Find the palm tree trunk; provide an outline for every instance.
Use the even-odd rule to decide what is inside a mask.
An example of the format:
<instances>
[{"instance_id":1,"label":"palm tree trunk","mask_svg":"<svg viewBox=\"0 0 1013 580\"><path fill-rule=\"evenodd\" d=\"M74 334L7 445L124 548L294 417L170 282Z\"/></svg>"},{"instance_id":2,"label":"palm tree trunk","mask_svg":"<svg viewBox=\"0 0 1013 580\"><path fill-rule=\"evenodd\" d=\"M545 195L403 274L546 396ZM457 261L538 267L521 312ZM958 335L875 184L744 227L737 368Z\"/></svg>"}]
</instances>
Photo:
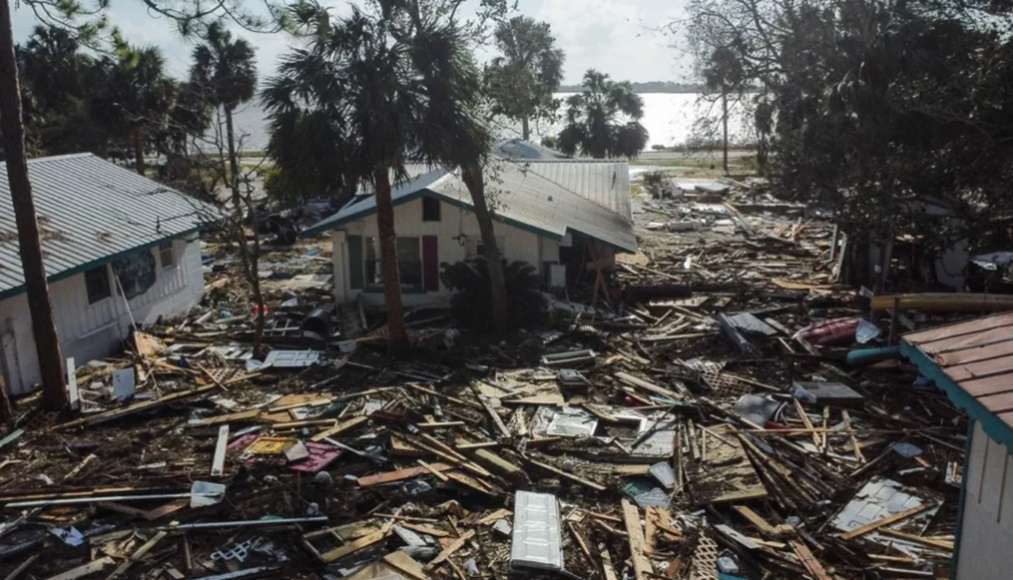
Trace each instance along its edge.
<instances>
[{"instance_id":1,"label":"palm tree trunk","mask_svg":"<svg viewBox=\"0 0 1013 580\"><path fill-rule=\"evenodd\" d=\"M136 172L143 176L146 169L144 155L144 146L143 131L140 127L131 128L130 137L131 145L133 150L135 167Z\"/></svg>"},{"instance_id":2,"label":"palm tree trunk","mask_svg":"<svg viewBox=\"0 0 1013 580\"><path fill-rule=\"evenodd\" d=\"M530 122L529 117L526 115L522 117L522 135L524 141L528 141L530 137L530 128L529 124Z\"/></svg>"},{"instance_id":3,"label":"palm tree trunk","mask_svg":"<svg viewBox=\"0 0 1013 580\"><path fill-rule=\"evenodd\" d=\"M43 401L46 408L60 411L68 405L68 398L63 377L63 360L50 302L35 208L28 173L25 149L25 135L21 109L20 90L14 48L9 0L0 0L0 130L2 130L7 172L18 234L19 247L38 358L43 382Z\"/></svg>"},{"instance_id":4,"label":"palm tree trunk","mask_svg":"<svg viewBox=\"0 0 1013 580\"><path fill-rule=\"evenodd\" d=\"M496 240L492 216L486 201L482 168L477 161L462 167L462 177L471 195L482 239L490 281L493 312L492 316L494 327L498 333L508 330L509 322L508 299L506 288L503 261Z\"/></svg>"},{"instance_id":5,"label":"palm tree trunk","mask_svg":"<svg viewBox=\"0 0 1013 580\"><path fill-rule=\"evenodd\" d=\"M722 112L723 134L723 167L725 176L729 175L729 161L728 157L729 153L728 132L728 115L727 90L722 91Z\"/></svg>"},{"instance_id":6,"label":"palm tree trunk","mask_svg":"<svg viewBox=\"0 0 1013 580\"><path fill-rule=\"evenodd\" d=\"M244 203L240 184L240 173L235 141L232 107L224 107L226 123L226 135L229 159L229 170L233 204L236 215L236 227L241 259L245 276L250 287L254 304L257 310L255 325L254 352L259 353L262 345L265 323L265 304L259 281L259 240L257 232L256 214L252 198L248 204ZM249 226L254 234L254 248L250 248L247 242L244 222L242 216L245 207L248 211Z\"/></svg>"},{"instance_id":7,"label":"palm tree trunk","mask_svg":"<svg viewBox=\"0 0 1013 580\"><path fill-rule=\"evenodd\" d=\"M379 168L374 171L374 184L376 200L378 232L380 243L385 299L387 311L388 339L391 352L402 354L408 350L408 340L403 319L403 311L394 219L390 177L388 168Z\"/></svg>"}]
</instances>

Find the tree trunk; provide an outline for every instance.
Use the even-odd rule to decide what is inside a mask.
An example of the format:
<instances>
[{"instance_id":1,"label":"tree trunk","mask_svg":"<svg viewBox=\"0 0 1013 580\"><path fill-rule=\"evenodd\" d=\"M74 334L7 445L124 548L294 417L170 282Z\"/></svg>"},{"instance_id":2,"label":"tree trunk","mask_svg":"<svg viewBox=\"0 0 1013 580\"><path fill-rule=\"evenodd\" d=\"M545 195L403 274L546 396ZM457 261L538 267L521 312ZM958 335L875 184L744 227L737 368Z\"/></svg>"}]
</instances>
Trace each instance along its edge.
<instances>
[{"instance_id":1,"label":"tree trunk","mask_svg":"<svg viewBox=\"0 0 1013 580\"><path fill-rule=\"evenodd\" d=\"M43 399L46 409L61 410L67 406L68 399L63 376L63 360L50 302L35 208L28 173L25 149L25 135L22 115L19 82L15 57L9 0L0 0L0 126L6 158L7 175L11 193L27 296L43 385Z\"/></svg>"},{"instance_id":2,"label":"tree trunk","mask_svg":"<svg viewBox=\"0 0 1013 580\"><path fill-rule=\"evenodd\" d=\"M252 197L245 204L241 193L240 172L235 141L232 107L224 107L226 122L226 135L229 159L229 170L235 216L236 230L244 273L251 290L253 302L257 310L255 325L254 351L259 356L262 345L265 322L265 305L259 281L259 238L257 232L256 215ZM245 225L250 227L254 236L254 248L250 248L246 240ZM248 224L243 218L244 207L248 210Z\"/></svg>"},{"instance_id":3,"label":"tree trunk","mask_svg":"<svg viewBox=\"0 0 1013 580\"><path fill-rule=\"evenodd\" d=\"M526 114L522 119L522 135L524 141L528 141L530 137L529 117Z\"/></svg>"},{"instance_id":4,"label":"tree trunk","mask_svg":"<svg viewBox=\"0 0 1013 580\"><path fill-rule=\"evenodd\" d=\"M729 175L729 164L728 121L728 115L727 90L722 92L722 113L723 135L723 168L725 176Z\"/></svg>"},{"instance_id":5,"label":"tree trunk","mask_svg":"<svg viewBox=\"0 0 1013 580\"><path fill-rule=\"evenodd\" d=\"M408 349L408 340L404 324L400 277L396 244L396 237L389 169L385 167L374 170L374 183L377 211L378 232L380 243L385 298L387 314L388 337L390 350L396 354L404 354Z\"/></svg>"},{"instance_id":6,"label":"tree trunk","mask_svg":"<svg viewBox=\"0 0 1013 580\"><path fill-rule=\"evenodd\" d=\"M136 172L143 176L146 170L144 155L144 144L143 131L140 127L131 128L130 137L131 145L133 150L135 167Z\"/></svg>"},{"instance_id":7,"label":"tree trunk","mask_svg":"<svg viewBox=\"0 0 1013 580\"><path fill-rule=\"evenodd\" d=\"M509 326L508 296L506 288L503 261L496 240L492 216L486 201L482 168L477 161L462 167L462 177L471 195L481 235L490 280L492 303L492 318L494 327L497 332L505 332Z\"/></svg>"}]
</instances>

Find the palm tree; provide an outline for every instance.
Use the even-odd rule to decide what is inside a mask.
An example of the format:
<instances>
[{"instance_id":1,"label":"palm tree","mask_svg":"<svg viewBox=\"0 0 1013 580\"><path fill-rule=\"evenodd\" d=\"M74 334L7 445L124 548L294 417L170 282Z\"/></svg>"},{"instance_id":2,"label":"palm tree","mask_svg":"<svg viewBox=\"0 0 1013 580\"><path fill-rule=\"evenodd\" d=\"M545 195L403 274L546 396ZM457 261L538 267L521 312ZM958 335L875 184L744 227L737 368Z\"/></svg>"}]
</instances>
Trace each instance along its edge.
<instances>
[{"instance_id":1,"label":"palm tree","mask_svg":"<svg viewBox=\"0 0 1013 580\"><path fill-rule=\"evenodd\" d=\"M557 143L561 151L569 155L575 154L578 150L583 154L596 158L635 157L643 150L648 140L648 132L639 121L643 116L643 101L633 90L630 83L612 81L609 76L592 69L585 72L583 92L567 98L566 126L560 134Z\"/></svg>"},{"instance_id":2,"label":"palm tree","mask_svg":"<svg viewBox=\"0 0 1013 580\"><path fill-rule=\"evenodd\" d=\"M405 165L417 142L415 133L420 112L420 87L409 58L408 47L392 37L389 19L366 14L353 5L352 15L332 23L326 11L304 11L295 14L305 27L316 27L307 48L296 49L282 57L277 76L270 80L262 98L272 122L272 154L279 163L292 158L278 152L294 145L276 140L278 133L310 119L338 138L322 145L339 167L346 182L370 184L375 192L389 343L392 351L401 352L407 349L408 341L404 325L392 198L392 180L406 177ZM284 173L293 169L280 164L279 169Z\"/></svg>"},{"instance_id":3,"label":"palm tree","mask_svg":"<svg viewBox=\"0 0 1013 580\"><path fill-rule=\"evenodd\" d=\"M255 340L255 351L260 349L265 325L265 307L259 281L259 238L256 234L257 228L255 207L252 199L248 195L244 201L241 189L241 178L234 125L234 111L239 105L252 99L256 93L257 74L253 47L243 39L233 39L231 34L219 21L208 26L205 43L196 47L193 52L193 64L190 71L191 85L198 88L212 105L221 108L226 124L226 143L229 167L225 174L232 193L232 203L235 214L235 229L245 276L250 286L257 309ZM249 225L254 234L252 249L247 241L244 228L243 211L248 214Z\"/></svg>"},{"instance_id":4,"label":"palm tree","mask_svg":"<svg viewBox=\"0 0 1013 580\"><path fill-rule=\"evenodd\" d=\"M125 140L133 155L135 170L144 176L146 170L144 155L150 140L156 139L160 131L165 127L168 113L176 96L176 83L164 74L164 59L156 47L135 48L118 39L115 60L107 56L101 63L103 73L97 96L92 104L93 115L115 135Z\"/></svg>"},{"instance_id":5,"label":"palm tree","mask_svg":"<svg viewBox=\"0 0 1013 580\"><path fill-rule=\"evenodd\" d=\"M703 70L703 75L707 89L718 93L721 101L722 111L721 115L722 127L723 159L723 168L725 176L729 174L729 150L728 131L729 109L729 95L734 92L741 92L746 81L743 67L740 60L732 49L725 47L719 47L712 52L709 60Z\"/></svg>"},{"instance_id":6,"label":"palm tree","mask_svg":"<svg viewBox=\"0 0 1013 580\"><path fill-rule=\"evenodd\" d=\"M424 79L425 95L419 151L432 163L460 168L463 180L471 197L481 235L491 288L493 327L502 333L511 323L503 262L496 240L493 220L486 194L483 170L493 137L481 121L482 77L461 31L452 19L443 22L423 20L417 0L410 2L410 26L405 36L412 45L411 53L414 65Z\"/></svg>"}]
</instances>

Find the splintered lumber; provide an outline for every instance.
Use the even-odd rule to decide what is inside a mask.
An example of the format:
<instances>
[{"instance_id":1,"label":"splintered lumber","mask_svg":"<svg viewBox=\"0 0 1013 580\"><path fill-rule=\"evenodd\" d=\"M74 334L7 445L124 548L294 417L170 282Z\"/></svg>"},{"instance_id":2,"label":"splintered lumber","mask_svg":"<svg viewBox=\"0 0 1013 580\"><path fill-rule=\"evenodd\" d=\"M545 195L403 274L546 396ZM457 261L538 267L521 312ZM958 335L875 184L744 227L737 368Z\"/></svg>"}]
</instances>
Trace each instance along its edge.
<instances>
[{"instance_id":1,"label":"splintered lumber","mask_svg":"<svg viewBox=\"0 0 1013 580\"><path fill-rule=\"evenodd\" d=\"M445 548L431 561L425 566L425 570L431 570L446 560L467 543L475 534L475 530L470 530L452 542Z\"/></svg>"},{"instance_id":2,"label":"splintered lumber","mask_svg":"<svg viewBox=\"0 0 1013 580\"><path fill-rule=\"evenodd\" d=\"M442 472L448 471L455 468L455 466L443 463L430 464L426 467L413 467L375 474L359 478L357 481L358 486L364 488L415 478L424 475L429 474L431 470Z\"/></svg>"},{"instance_id":3,"label":"splintered lumber","mask_svg":"<svg viewBox=\"0 0 1013 580\"><path fill-rule=\"evenodd\" d=\"M470 383L470 387L474 395L488 415L489 415L497 429L504 438L508 439L512 438L512 434L503 421L496 410L491 405L481 394L479 390L474 383Z\"/></svg>"},{"instance_id":4,"label":"splintered lumber","mask_svg":"<svg viewBox=\"0 0 1013 580\"><path fill-rule=\"evenodd\" d=\"M445 482L449 481L449 478L438 470L432 467L432 466L420 459L416 460L416 461L420 466L424 468L428 471L434 476L441 481Z\"/></svg>"},{"instance_id":5,"label":"splintered lumber","mask_svg":"<svg viewBox=\"0 0 1013 580\"><path fill-rule=\"evenodd\" d=\"M188 425L191 427L204 427L232 423L249 422L256 421L259 417L260 411L256 409L204 418L192 421Z\"/></svg>"},{"instance_id":6,"label":"splintered lumber","mask_svg":"<svg viewBox=\"0 0 1013 580\"><path fill-rule=\"evenodd\" d=\"M930 547L952 552L955 547L954 541L939 540L899 531L891 528L880 528L878 533Z\"/></svg>"},{"instance_id":7,"label":"splintered lumber","mask_svg":"<svg viewBox=\"0 0 1013 580\"><path fill-rule=\"evenodd\" d=\"M47 580L74 580L97 573L114 564L115 562L111 557L105 556L57 575L49 577Z\"/></svg>"},{"instance_id":8,"label":"splintered lumber","mask_svg":"<svg viewBox=\"0 0 1013 580\"><path fill-rule=\"evenodd\" d=\"M107 578L107 580L114 580L125 574L132 565L146 556L168 533L167 531L160 531L144 544L138 548L135 552L131 554L127 560L120 564Z\"/></svg>"},{"instance_id":9,"label":"splintered lumber","mask_svg":"<svg viewBox=\"0 0 1013 580\"><path fill-rule=\"evenodd\" d=\"M512 512L504 507L476 521L480 525L491 525L501 519L511 516Z\"/></svg>"},{"instance_id":10,"label":"splintered lumber","mask_svg":"<svg viewBox=\"0 0 1013 580\"><path fill-rule=\"evenodd\" d=\"M603 575L605 580L618 580L612 561L611 556L606 547L602 543L600 552Z\"/></svg>"},{"instance_id":11,"label":"splintered lumber","mask_svg":"<svg viewBox=\"0 0 1013 580\"><path fill-rule=\"evenodd\" d=\"M774 526L750 508L746 506L731 506L734 510L751 523L760 531L762 535L775 538L782 537L794 534L795 530L792 526L783 524L782 525Z\"/></svg>"},{"instance_id":12,"label":"splintered lumber","mask_svg":"<svg viewBox=\"0 0 1013 580\"><path fill-rule=\"evenodd\" d=\"M637 388L664 397L675 400L679 400L684 397L680 394L625 372L617 372L614 375L617 380L632 387Z\"/></svg>"},{"instance_id":13,"label":"splintered lumber","mask_svg":"<svg viewBox=\"0 0 1013 580\"><path fill-rule=\"evenodd\" d=\"M806 545L799 541L792 540L789 544L802 563L805 568L812 576L818 580L832 580L825 570L823 566L819 561L812 553Z\"/></svg>"},{"instance_id":14,"label":"splintered lumber","mask_svg":"<svg viewBox=\"0 0 1013 580\"><path fill-rule=\"evenodd\" d=\"M175 402L207 393L218 388L216 385L208 385L165 396L158 399L136 403L123 408L116 409L77 419L69 422L54 426L53 430L62 430L80 426L101 424L163 407Z\"/></svg>"},{"instance_id":15,"label":"splintered lumber","mask_svg":"<svg viewBox=\"0 0 1013 580\"><path fill-rule=\"evenodd\" d=\"M504 459L498 455L486 449L479 449L474 451L474 455L477 459L513 480L524 480L524 470L520 467Z\"/></svg>"},{"instance_id":16,"label":"splintered lumber","mask_svg":"<svg viewBox=\"0 0 1013 580\"><path fill-rule=\"evenodd\" d=\"M386 539L389 534L389 529L382 529L361 537L353 541L339 546L320 555L320 559L327 563L333 562L351 554L376 544Z\"/></svg>"},{"instance_id":17,"label":"splintered lumber","mask_svg":"<svg viewBox=\"0 0 1013 580\"><path fill-rule=\"evenodd\" d=\"M878 529L898 522L933 508L937 505L928 501L926 503L885 517L869 523L844 533L840 537L844 540L851 540L874 531Z\"/></svg>"},{"instance_id":18,"label":"splintered lumber","mask_svg":"<svg viewBox=\"0 0 1013 580\"><path fill-rule=\"evenodd\" d=\"M538 461L528 457L526 459L530 464L559 476L580 484L599 492L604 492L607 488L599 484L570 473L549 464Z\"/></svg>"},{"instance_id":19,"label":"splintered lumber","mask_svg":"<svg viewBox=\"0 0 1013 580\"><path fill-rule=\"evenodd\" d=\"M572 521L567 521L566 524L568 529L575 539L579 547L586 557L589 563L593 565L595 561L585 540Z\"/></svg>"},{"instance_id":20,"label":"splintered lumber","mask_svg":"<svg viewBox=\"0 0 1013 580\"><path fill-rule=\"evenodd\" d=\"M310 441L315 442L321 441L329 437L333 437L345 432L353 429L361 425L369 420L369 418L365 416L358 416L343 422L331 428L316 434L310 437Z\"/></svg>"},{"instance_id":21,"label":"splintered lumber","mask_svg":"<svg viewBox=\"0 0 1013 580\"><path fill-rule=\"evenodd\" d=\"M430 577L426 573L423 566L403 551L398 550L384 556L383 561L390 566L394 568L400 573L417 580L426 580Z\"/></svg>"},{"instance_id":22,"label":"splintered lumber","mask_svg":"<svg viewBox=\"0 0 1013 580\"><path fill-rule=\"evenodd\" d=\"M734 430L730 425L717 425L706 432L725 444L708 449L707 457L695 463L693 473L691 491L695 505L738 502L766 497L767 492L754 467L747 457L741 442L733 438Z\"/></svg>"},{"instance_id":23,"label":"splintered lumber","mask_svg":"<svg viewBox=\"0 0 1013 580\"><path fill-rule=\"evenodd\" d=\"M645 545L645 540L640 520L639 509L628 500L623 497L622 502L623 517L626 529L636 580L645 580L654 573L649 559L644 555Z\"/></svg>"}]
</instances>

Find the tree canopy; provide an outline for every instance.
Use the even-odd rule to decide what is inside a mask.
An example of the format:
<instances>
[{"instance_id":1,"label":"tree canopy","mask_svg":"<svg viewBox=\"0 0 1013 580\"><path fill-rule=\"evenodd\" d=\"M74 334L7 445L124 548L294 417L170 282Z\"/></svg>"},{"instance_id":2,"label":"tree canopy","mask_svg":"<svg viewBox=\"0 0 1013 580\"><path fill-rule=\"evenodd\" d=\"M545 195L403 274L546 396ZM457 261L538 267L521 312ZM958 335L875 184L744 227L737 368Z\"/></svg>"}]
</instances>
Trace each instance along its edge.
<instances>
[{"instance_id":1,"label":"tree canopy","mask_svg":"<svg viewBox=\"0 0 1013 580\"><path fill-rule=\"evenodd\" d=\"M562 152L572 155L578 152L596 158L635 157L645 148L649 138L646 128L639 122L643 115L643 102L640 96L634 93L630 83L613 81L608 75L592 69L585 73L582 92L567 98L566 125L559 135L556 143Z\"/></svg>"},{"instance_id":2,"label":"tree canopy","mask_svg":"<svg viewBox=\"0 0 1013 580\"><path fill-rule=\"evenodd\" d=\"M693 0L690 28L697 54L702 57L720 49L734 55L748 81L760 86L757 121L770 136L769 174L778 190L796 199L829 208L849 232L881 240L903 235L929 249L944 247L960 239L981 247L1004 243L1009 228L1000 221L1013 209L1007 186L1013 170L1013 96L1008 81L1013 70L1013 40L1008 33L1013 13L1006 4L981 1L946 3L927 0L896 2L881 0L811 0L801 3L785 3L773 0ZM963 219L941 218L932 206Z\"/></svg>"},{"instance_id":3,"label":"tree canopy","mask_svg":"<svg viewBox=\"0 0 1013 580\"><path fill-rule=\"evenodd\" d=\"M494 35L495 45L499 53L486 68L485 76L488 93L494 104L494 112L522 123L522 135L525 140L530 139L530 121L554 118L559 102L553 95L559 88L562 78L562 69L565 58L563 51L557 47L549 24L524 16L516 16L498 24Z\"/></svg>"}]
</instances>

